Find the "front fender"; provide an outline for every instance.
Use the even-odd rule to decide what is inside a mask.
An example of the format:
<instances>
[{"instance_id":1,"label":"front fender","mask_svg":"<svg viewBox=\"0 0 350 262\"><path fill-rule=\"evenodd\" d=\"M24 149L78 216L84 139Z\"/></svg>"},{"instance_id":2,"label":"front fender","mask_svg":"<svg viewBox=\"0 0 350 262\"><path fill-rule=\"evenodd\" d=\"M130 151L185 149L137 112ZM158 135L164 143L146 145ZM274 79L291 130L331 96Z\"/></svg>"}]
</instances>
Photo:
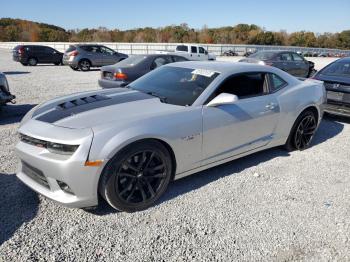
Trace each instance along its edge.
<instances>
[{"instance_id":1,"label":"front fender","mask_svg":"<svg viewBox=\"0 0 350 262\"><path fill-rule=\"evenodd\" d=\"M202 131L201 110L199 109L180 116L176 115L171 117L167 116L155 119L145 120L127 124L123 126L100 128L94 130L94 137L89 156L89 161L102 160L106 163L118 152L123 148L134 142L145 139L157 139L167 144L172 150L176 159L177 168L176 171L177 174L199 166L202 155Z\"/></svg>"}]
</instances>

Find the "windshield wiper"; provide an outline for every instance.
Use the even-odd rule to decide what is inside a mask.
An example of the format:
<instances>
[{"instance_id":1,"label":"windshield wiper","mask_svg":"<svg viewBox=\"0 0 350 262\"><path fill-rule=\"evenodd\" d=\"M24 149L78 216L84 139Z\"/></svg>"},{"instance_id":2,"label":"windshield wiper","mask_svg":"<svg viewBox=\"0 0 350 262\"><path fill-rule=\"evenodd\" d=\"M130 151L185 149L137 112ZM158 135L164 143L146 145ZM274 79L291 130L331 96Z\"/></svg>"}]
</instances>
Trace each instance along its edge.
<instances>
[{"instance_id":1,"label":"windshield wiper","mask_svg":"<svg viewBox=\"0 0 350 262\"><path fill-rule=\"evenodd\" d=\"M166 103L167 101L167 97L165 97L161 96L154 92L148 91L150 92L144 92L147 94L153 96L158 97L162 103Z\"/></svg>"}]
</instances>

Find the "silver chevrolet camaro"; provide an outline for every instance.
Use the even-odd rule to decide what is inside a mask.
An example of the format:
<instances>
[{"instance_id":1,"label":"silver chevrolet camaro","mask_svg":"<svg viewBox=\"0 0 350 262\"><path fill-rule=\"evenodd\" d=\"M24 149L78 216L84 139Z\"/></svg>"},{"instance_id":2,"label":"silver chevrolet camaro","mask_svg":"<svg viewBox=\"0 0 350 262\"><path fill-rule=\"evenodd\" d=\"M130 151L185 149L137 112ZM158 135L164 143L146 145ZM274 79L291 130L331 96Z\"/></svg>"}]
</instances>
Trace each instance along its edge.
<instances>
[{"instance_id":1,"label":"silver chevrolet camaro","mask_svg":"<svg viewBox=\"0 0 350 262\"><path fill-rule=\"evenodd\" d=\"M123 88L85 92L58 98L39 105L31 110L23 119L19 129L20 141L15 148L21 163L17 176L23 182L37 192L64 205L72 207L89 207L98 205L99 194L115 209L130 212L144 209L152 205L165 191L170 181L268 148L284 145L289 150L301 150L307 148L322 118L325 99L325 89L322 82L315 80L302 81L274 67L242 63L208 62L182 62L163 66L142 77Z\"/></svg>"}]
</instances>

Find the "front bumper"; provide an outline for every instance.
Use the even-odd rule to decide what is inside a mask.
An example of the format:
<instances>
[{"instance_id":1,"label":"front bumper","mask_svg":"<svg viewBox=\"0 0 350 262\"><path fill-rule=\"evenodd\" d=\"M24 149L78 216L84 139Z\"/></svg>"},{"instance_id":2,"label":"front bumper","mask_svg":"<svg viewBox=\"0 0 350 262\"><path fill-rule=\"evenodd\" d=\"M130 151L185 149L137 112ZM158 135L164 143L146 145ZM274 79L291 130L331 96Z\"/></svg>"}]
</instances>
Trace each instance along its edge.
<instances>
[{"instance_id":1,"label":"front bumper","mask_svg":"<svg viewBox=\"0 0 350 262\"><path fill-rule=\"evenodd\" d=\"M118 81L103 79L100 78L98 81L99 86L103 88L104 89L112 88L125 87L125 86L130 83L126 81Z\"/></svg>"},{"instance_id":2,"label":"front bumper","mask_svg":"<svg viewBox=\"0 0 350 262\"><path fill-rule=\"evenodd\" d=\"M94 206L98 205L98 182L102 167L88 167L84 165L88 157L89 151L93 137L92 131L70 129L59 127L50 127L56 130L51 132L46 124L36 121L30 120L28 125L26 124L20 128L19 132L34 137L32 134L35 126L36 132L36 138L48 141L57 140L52 138L48 139L42 137L42 132L49 134L53 137L60 133L66 139L80 145L73 155L62 155L51 153L45 148L38 147L21 141L16 145L16 153L20 160L20 165L16 176L24 183L35 191L50 199L51 199L65 206L78 208ZM69 186L70 189L73 193L68 192L62 188L62 182ZM79 132L81 132L81 138L77 139Z\"/></svg>"},{"instance_id":3,"label":"front bumper","mask_svg":"<svg viewBox=\"0 0 350 262\"><path fill-rule=\"evenodd\" d=\"M328 102L325 106L325 107L324 111L330 114L335 115L341 116L350 117L350 105L344 104L330 104Z\"/></svg>"}]
</instances>

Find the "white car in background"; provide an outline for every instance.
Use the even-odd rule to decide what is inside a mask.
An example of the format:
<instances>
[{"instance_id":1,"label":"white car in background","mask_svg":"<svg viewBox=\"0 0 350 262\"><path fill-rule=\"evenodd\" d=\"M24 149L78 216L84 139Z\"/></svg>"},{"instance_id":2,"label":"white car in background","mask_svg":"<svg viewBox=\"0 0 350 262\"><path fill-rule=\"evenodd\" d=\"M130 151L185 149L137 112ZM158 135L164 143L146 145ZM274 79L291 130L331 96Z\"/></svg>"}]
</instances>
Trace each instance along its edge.
<instances>
[{"instance_id":1,"label":"white car in background","mask_svg":"<svg viewBox=\"0 0 350 262\"><path fill-rule=\"evenodd\" d=\"M182 56L188 59L189 60L195 61L199 61L216 60L216 56L213 54L208 52L203 46L194 44L180 44L182 45L177 45L174 52L164 51L158 51L155 53L164 54L169 54L174 53L177 55Z\"/></svg>"}]
</instances>

